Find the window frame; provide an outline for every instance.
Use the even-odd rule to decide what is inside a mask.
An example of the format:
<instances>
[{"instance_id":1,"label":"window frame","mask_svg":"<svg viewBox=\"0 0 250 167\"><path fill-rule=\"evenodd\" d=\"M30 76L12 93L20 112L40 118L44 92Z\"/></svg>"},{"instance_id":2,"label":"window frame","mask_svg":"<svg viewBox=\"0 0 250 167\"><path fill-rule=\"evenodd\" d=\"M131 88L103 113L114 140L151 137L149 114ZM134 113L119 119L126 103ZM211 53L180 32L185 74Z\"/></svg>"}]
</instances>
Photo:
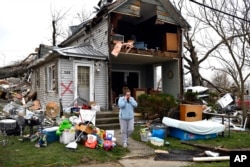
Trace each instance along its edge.
<instances>
[{"instance_id":1,"label":"window frame","mask_svg":"<svg viewBox=\"0 0 250 167\"><path fill-rule=\"evenodd\" d=\"M55 92L56 87L55 83L56 85L55 81L56 83L56 66L57 65L53 64L46 67L47 79L46 77L47 81L47 86L46 88L48 92Z\"/></svg>"}]
</instances>

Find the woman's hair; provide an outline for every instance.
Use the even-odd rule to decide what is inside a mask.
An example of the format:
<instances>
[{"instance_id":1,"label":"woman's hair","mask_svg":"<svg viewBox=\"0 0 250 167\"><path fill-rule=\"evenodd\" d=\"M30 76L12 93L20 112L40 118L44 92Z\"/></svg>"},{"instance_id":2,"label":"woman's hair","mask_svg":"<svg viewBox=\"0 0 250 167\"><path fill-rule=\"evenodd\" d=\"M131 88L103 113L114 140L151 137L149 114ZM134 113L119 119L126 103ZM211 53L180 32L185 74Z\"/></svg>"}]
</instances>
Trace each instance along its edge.
<instances>
[{"instance_id":1,"label":"woman's hair","mask_svg":"<svg viewBox=\"0 0 250 167\"><path fill-rule=\"evenodd\" d=\"M129 92L131 92L129 88L127 87L123 87L123 93L124 95Z\"/></svg>"}]
</instances>

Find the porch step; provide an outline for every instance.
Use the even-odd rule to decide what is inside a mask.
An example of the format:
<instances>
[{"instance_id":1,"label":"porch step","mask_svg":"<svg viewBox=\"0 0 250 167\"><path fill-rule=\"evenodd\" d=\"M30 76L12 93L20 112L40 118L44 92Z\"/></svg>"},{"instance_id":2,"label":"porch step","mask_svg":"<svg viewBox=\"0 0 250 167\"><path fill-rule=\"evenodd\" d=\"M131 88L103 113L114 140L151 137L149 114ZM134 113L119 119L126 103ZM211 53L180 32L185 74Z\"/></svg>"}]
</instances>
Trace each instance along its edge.
<instances>
[{"instance_id":1,"label":"porch step","mask_svg":"<svg viewBox=\"0 0 250 167\"><path fill-rule=\"evenodd\" d=\"M96 114L96 118L106 118L119 117L119 112L107 111L103 111L101 112L97 112Z\"/></svg>"},{"instance_id":2,"label":"porch step","mask_svg":"<svg viewBox=\"0 0 250 167\"><path fill-rule=\"evenodd\" d=\"M111 124L104 124L96 125L98 128L106 130L113 130L120 129L120 124L118 123L113 123Z\"/></svg>"},{"instance_id":3,"label":"porch step","mask_svg":"<svg viewBox=\"0 0 250 167\"><path fill-rule=\"evenodd\" d=\"M119 123L119 120L118 115L117 117L103 118L96 118L96 124L104 124L115 123Z\"/></svg>"},{"instance_id":4,"label":"porch step","mask_svg":"<svg viewBox=\"0 0 250 167\"><path fill-rule=\"evenodd\" d=\"M113 129L118 129L120 128L119 121L119 112L108 111L106 112L97 112L96 117L96 127L106 130Z\"/></svg>"},{"instance_id":5,"label":"porch step","mask_svg":"<svg viewBox=\"0 0 250 167\"><path fill-rule=\"evenodd\" d=\"M119 112L109 111L105 111L107 112L97 112L96 114L96 118L95 123L96 121L96 127L106 130L111 129L120 129L119 118ZM136 112L135 115L135 123L139 121L143 120L142 114Z\"/></svg>"}]
</instances>

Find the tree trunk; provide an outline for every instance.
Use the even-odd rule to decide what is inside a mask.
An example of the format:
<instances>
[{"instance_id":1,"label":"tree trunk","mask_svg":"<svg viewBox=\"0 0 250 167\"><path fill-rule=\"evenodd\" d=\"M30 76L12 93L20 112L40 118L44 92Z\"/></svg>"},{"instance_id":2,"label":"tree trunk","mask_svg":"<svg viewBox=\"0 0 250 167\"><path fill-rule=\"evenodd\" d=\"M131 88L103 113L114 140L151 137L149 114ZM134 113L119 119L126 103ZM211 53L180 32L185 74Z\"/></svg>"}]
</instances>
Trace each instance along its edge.
<instances>
[{"instance_id":1,"label":"tree trunk","mask_svg":"<svg viewBox=\"0 0 250 167\"><path fill-rule=\"evenodd\" d=\"M200 80L199 67L195 66L196 67L191 67L191 72L192 82L192 86L200 86L201 85Z\"/></svg>"},{"instance_id":2,"label":"tree trunk","mask_svg":"<svg viewBox=\"0 0 250 167\"><path fill-rule=\"evenodd\" d=\"M55 46L56 46L56 21L54 20L52 20L52 30L53 28L52 33L52 45Z\"/></svg>"},{"instance_id":3,"label":"tree trunk","mask_svg":"<svg viewBox=\"0 0 250 167\"><path fill-rule=\"evenodd\" d=\"M199 63L196 51L195 52L195 47L192 47L190 50L190 56L192 60L189 64L190 68L190 71L192 79L192 86L199 86L201 85L200 80L199 65Z\"/></svg>"},{"instance_id":4,"label":"tree trunk","mask_svg":"<svg viewBox=\"0 0 250 167\"><path fill-rule=\"evenodd\" d=\"M17 65L19 66L14 66L4 67L0 69L0 79L3 79L13 77L18 77L22 75L27 72L28 72L28 70L27 65Z\"/></svg>"}]
</instances>

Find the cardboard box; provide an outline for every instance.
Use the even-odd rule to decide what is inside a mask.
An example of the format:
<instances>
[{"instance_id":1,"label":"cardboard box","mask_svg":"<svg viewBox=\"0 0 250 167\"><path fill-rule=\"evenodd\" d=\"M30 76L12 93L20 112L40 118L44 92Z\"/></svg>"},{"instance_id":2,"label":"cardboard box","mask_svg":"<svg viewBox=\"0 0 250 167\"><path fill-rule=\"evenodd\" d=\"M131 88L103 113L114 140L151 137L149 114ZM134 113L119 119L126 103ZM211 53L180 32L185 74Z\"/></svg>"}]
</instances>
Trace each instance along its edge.
<instances>
[{"instance_id":1,"label":"cardboard box","mask_svg":"<svg viewBox=\"0 0 250 167\"><path fill-rule=\"evenodd\" d=\"M202 120L202 105L196 105L184 104L180 104L180 120L184 121L188 121L190 122L194 121L198 121Z\"/></svg>"}]
</instances>

